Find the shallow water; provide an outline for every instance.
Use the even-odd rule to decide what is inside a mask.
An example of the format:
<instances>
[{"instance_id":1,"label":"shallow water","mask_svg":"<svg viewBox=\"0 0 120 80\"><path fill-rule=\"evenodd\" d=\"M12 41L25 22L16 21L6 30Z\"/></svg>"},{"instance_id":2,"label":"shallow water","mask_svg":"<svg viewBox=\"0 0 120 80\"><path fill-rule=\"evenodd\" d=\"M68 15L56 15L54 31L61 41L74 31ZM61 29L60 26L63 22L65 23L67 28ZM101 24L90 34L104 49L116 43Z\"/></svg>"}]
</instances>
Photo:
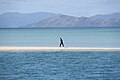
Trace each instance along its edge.
<instances>
[{"instance_id":1,"label":"shallow water","mask_svg":"<svg viewBox=\"0 0 120 80\"><path fill-rule=\"evenodd\" d=\"M48 28L44 29L0 29L0 46L48 46L54 47L59 46L59 39L61 36L64 40L65 46L68 47L120 47L120 28L52 28Z\"/></svg>"},{"instance_id":2,"label":"shallow water","mask_svg":"<svg viewBox=\"0 0 120 80\"><path fill-rule=\"evenodd\" d=\"M120 80L120 51L0 51L0 80Z\"/></svg>"}]
</instances>

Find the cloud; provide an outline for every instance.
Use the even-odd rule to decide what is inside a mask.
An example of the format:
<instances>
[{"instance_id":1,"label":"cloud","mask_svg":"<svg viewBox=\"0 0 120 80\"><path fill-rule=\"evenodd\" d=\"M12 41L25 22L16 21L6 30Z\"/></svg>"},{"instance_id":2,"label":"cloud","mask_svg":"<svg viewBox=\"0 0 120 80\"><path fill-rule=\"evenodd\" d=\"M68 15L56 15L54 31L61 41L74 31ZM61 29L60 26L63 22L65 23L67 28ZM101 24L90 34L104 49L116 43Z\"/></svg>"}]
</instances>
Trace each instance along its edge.
<instances>
[{"instance_id":1,"label":"cloud","mask_svg":"<svg viewBox=\"0 0 120 80\"><path fill-rule=\"evenodd\" d=\"M12 11L19 12L49 12L58 13L71 15L76 16L90 16L96 14L112 13L113 12L120 12L120 8L119 10L120 4L119 6L120 0L0 0L0 13Z\"/></svg>"}]
</instances>

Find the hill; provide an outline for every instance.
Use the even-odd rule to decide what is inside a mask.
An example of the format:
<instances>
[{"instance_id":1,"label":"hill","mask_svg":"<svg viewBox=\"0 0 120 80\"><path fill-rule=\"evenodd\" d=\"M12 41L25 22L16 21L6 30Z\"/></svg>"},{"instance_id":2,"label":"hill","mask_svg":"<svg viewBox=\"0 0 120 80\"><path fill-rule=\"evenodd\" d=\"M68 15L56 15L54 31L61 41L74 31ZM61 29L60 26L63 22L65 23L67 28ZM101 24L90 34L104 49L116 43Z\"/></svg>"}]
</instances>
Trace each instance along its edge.
<instances>
[{"instance_id":1,"label":"hill","mask_svg":"<svg viewBox=\"0 0 120 80\"><path fill-rule=\"evenodd\" d=\"M43 20L36 23L25 26L23 27L30 28L37 28L52 27L120 27L120 18L115 16L116 17L112 16L110 18L110 14L108 15L99 16L99 19L98 16L90 17L77 17L65 15L61 15L54 17Z\"/></svg>"},{"instance_id":2,"label":"hill","mask_svg":"<svg viewBox=\"0 0 120 80\"><path fill-rule=\"evenodd\" d=\"M16 28L20 26L23 26L33 23L43 20L47 18L49 18L57 15L58 14L44 12L30 13L25 13L11 12L6 12L8 13L1 14L0 17L0 27L7 28Z\"/></svg>"},{"instance_id":3,"label":"hill","mask_svg":"<svg viewBox=\"0 0 120 80\"><path fill-rule=\"evenodd\" d=\"M111 14L103 14L105 15L98 14L94 16L89 17L91 18L100 19L113 18L120 18L120 13L113 13Z\"/></svg>"},{"instance_id":4,"label":"hill","mask_svg":"<svg viewBox=\"0 0 120 80\"><path fill-rule=\"evenodd\" d=\"M63 15L51 13L42 12L34 13L21 13L11 12L13 13L8 12L10 13L5 13L1 15L0 16L0 28L39 28L56 27L120 27L120 13L116 13L101 15L97 15L89 17L78 17L66 15Z\"/></svg>"}]
</instances>

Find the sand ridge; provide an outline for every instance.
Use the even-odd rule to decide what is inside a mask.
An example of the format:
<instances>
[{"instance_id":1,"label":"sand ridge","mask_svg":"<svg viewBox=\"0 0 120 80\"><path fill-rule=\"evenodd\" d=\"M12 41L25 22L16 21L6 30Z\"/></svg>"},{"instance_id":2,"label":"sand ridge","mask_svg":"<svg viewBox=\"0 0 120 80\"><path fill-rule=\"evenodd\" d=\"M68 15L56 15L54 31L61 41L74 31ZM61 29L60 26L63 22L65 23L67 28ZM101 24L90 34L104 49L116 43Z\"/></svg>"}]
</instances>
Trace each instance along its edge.
<instances>
[{"instance_id":1,"label":"sand ridge","mask_svg":"<svg viewBox=\"0 0 120 80\"><path fill-rule=\"evenodd\" d=\"M100 48L96 47L98 48L94 47L31 47L17 46L0 46L0 50L120 50L120 48Z\"/></svg>"}]
</instances>

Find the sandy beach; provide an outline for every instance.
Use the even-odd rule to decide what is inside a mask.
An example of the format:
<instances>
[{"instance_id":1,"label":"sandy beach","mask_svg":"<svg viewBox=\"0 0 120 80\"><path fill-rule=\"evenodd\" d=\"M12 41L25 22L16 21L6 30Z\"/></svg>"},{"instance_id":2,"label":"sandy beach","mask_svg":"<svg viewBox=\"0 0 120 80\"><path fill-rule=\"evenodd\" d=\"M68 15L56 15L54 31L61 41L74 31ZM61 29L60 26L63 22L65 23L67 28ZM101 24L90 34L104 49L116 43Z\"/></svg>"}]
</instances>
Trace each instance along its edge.
<instances>
[{"instance_id":1,"label":"sandy beach","mask_svg":"<svg viewBox=\"0 0 120 80\"><path fill-rule=\"evenodd\" d=\"M31 47L17 46L0 46L0 50L120 50L120 48L102 48L88 47Z\"/></svg>"}]
</instances>

